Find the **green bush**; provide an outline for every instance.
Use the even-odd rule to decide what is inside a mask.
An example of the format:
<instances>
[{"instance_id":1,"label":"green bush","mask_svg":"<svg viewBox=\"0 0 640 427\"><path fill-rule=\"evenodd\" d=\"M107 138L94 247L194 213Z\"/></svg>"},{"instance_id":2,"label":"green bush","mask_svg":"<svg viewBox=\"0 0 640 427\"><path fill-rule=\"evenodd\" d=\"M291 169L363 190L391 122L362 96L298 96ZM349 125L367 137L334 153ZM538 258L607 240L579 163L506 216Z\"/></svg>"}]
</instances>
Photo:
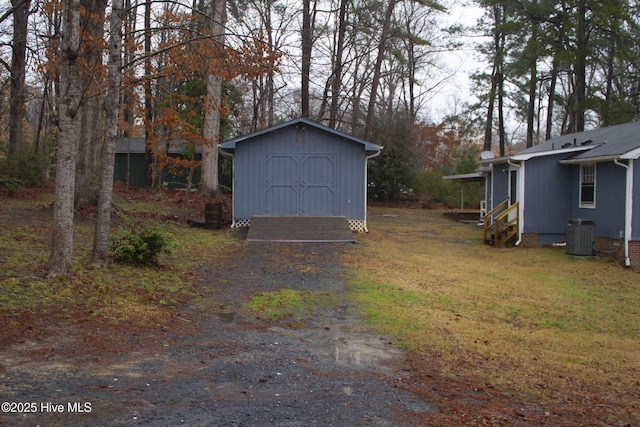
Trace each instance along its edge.
<instances>
[{"instance_id":1,"label":"green bush","mask_svg":"<svg viewBox=\"0 0 640 427\"><path fill-rule=\"evenodd\" d=\"M400 145L391 145L385 147L381 154L370 161L368 168L368 193L369 197L375 200L393 200L402 199L412 194L414 181L418 170L418 166L416 161L417 157L410 149Z\"/></svg>"},{"instance_id":2,"label":"green bush","mask_svg":"<svg viewBox=\"0 0 640 427\"><path fill-rule=\"evenodd\" d=\"M0 187L4 188L8 195L13 195L15 191L21 188L25 187L24 181L13 177L0 177Z\"/></svg>"},{"instance_id":3,"label":"green bush","mask_svg":"<svg viewBox=\"0 0 640 427\"><path fill-rule=\"evenodd\" d=\"M114 236L110 236L109 243L109 253L116 262L142 265L157 264L159 255L163 253L170 253L176 248L176 241L174 236L158 225L140 226L127 228L122 230Z\"/></svg>"},{"instance_id":4,"label":"green bush","mask_svg":"<svg viewBox=\"0 0 640 427\"><path fill-rule=\"evenodd\" d=\"M11 191L23 187L35 187L43 183L45 178L45 173L47 165L46 158L33 152L27 152L27 153L11 155L4 157L0 157L0 178L2 178L4 183L3 186ZM6 183L7 183L15 188L8 188Z\"/></svg>"},{"instance_id":5,"label":"green bush","mask_svg":"<svg viewBox=\"0 0 640 427\"><path fill-rule=\"evenodd\" d=\"M417 176L414 185L415 193L420 200L425 201L432 201L442 203L449 207L456 208L460 208L461 186L460 182L442 179L443 173L440 171L421 171ZM465 183L464 192L465 208L478 208L481 200L484 198L484 185L481 183Z\"/></svg>"}]
</instances>

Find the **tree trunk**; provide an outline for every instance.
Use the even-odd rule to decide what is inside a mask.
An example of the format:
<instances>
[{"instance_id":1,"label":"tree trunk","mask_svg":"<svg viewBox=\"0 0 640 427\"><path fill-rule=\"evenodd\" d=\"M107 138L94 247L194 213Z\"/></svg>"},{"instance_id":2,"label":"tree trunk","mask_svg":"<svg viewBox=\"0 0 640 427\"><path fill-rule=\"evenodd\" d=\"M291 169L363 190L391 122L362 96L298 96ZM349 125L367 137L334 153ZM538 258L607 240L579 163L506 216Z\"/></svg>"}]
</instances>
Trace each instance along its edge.
<instances>
[{"instance_id":1,"label":"tree trunk","mask_svg":"<svg viewBox=\"0 0 640 427\"><path fill-rule=\"evenodd\" d=\"M100 153L103 145L104 128L104 107L102 70L104 49L100 44L103 38L105 15L107 0L81 0L81 20L82 32L81 55L83 59L81 77L84 101L79 112L80 128L75 182L75 207L97 206L99 186Z\"/></svg>"},{"instance_id":2,"label":"tree trunk","mask_svg":"<svg viewBox=\"0 0 640 427\"><path fill-rule=\"evenodd\" d=\"M486 151L490 151L492 146L493 124L493 120L496 96L498 86L499 74L502 67L501 38L502 31L500 27L502 23L501 7L497 4L493 6L494 18L494 60L491 78L491 86L489 94L485 127L484 143L483 148Z\"/></svg>"},{"instance_id":3,"label":"tree trunk","mask_svg":"<svg viewBox=\"0 0 640 427\"><path fill-rule=\"evenodd\" d=\"M305 118L309 118L310 90L310 78L311 58L313 43L312 37L313 30L310 4L311 0L303 0L302 25L301 43L302 47L301 74L301 116Z\"/></svg>"},{"instance_id":4,"label":"tree trunk","mask_svg":"<svg viewBox=\"0 0 640 427\"><path fill-rule=\"evenodd\" d=\"M533 146L534 129L535 105L537 89L537 50L535 46L537 43L537 28L535 23L532 32L532 48L530 53L530 68L529 91L529 99L527 111L526 147L529 148Z\"/></svg>"},{"instance_id":5,"label":"tree trunk","mask_svg":"<svg viewBox=\"0 0 640 427\"><path fill-rule=\"evenodd\" d=\"M585 119L586 72L587 41L586 4L586 0L580 0L578 3L578 10L576 36L576 53L574 66L575 82L574 91L572 99L568 133L580 132L584 131Z\"/></svg>"},{"instance_id":6,"label":"tree trunk","mask_svg":"<svg viewBox=\"0 0 640 427\"><path fill-rule=\"evenodd\" d=\"M550 81L549 92L547 106L546 131L545 129L545 140L549 140L552 134L553 120L553 110L555 106L556 88L557 81L558 75L558 66L557 61L554 57L551 74Z\"/></svg>"},{"instance_id":7,"label":"tree trunk","mask_svg":"<svg viewBox=\"0 0 640 427\"><path fill-rule=\"evenodd\" d=\"M273 58L274 50L273 30L271 13L272 1L269 0L268 10L266 14L265 25L266 29L269 52L271 56L269 60L269 65L266 77L265 86L266 87L267 127L272 127L275 123L275 102L274 98L275 94L274 82L274 78L276 71L276 66Z\"/></svg>"},{"instance_id":8,"label":"tree trunk","mask_svg":"<svg viewBox=\"0 0 640 427\"><path fill-rule=\"evenodd\" d=\"M302 50L301 69L301 117L309 118L309 75L311 58L312 44L311 35L310 0L303 0L301 43Z\"/></svg>"},{"instance_id":9,"label":"tree trunk","mask_svg":"<svg viewBox=\"0 0 640 427\"><path fill-rule=\"evenodd\" d=\"M369 138L371 136L376 107L378 86L379 86L381 75L382 62L386 53L386 42L390 31L391 21L396 2L395 0L389 0L389 2L385 16L379 44L376 62L374 66L374 71L371 84L371 90L365 125L365 138Z\"/></svg>"},{"instance_id":10,"label":"tree trunk","mask_svg":"<svg viewBox=\"0 0 640 427\"><path fill-rule=\"evenodd\" d=\"M105 122L105 134L101 157L100 188L98 202L97 218L94 233L94 241L91 259L91 264L95 266L103 266L107 264L108 258L108 238L110 230L110 226L113 183L113 176L118 128L119 96L121 83L122 45L122 26L124 12L122 6L122 0L112 0L112 11L110 21L109 54L107 79L108 85L105 100L106 111Z\"/></svg>"},{"instance_id":11,"label":"tree trunk","mask_svg":"<svg viewBox=\"0 0 640 427\"><path fill-rule=\"evenodd\" d=\"M506 139L504 117L504 99L505 95L504 90L504 57L506 38L505 30L500 30L499 47L497 55L498 59L498 65L499 67L497 76L498 82L497 92L498 100L498 122L499 144L499 148L500 156L504 156L506 152ZM501 15L506 18L506 7L502 4Z\"/></svg>"},{"instance_id":12,"label":"tree trunk","mask_svg":"<svg viewBox=\"0 0 640 427\"><path fill-rule=\"evenodd\" d=\"M144 41L145 63L144 67L145 71L145 79L144 83L145 101L144 103L145 107L145 161L144 182L145 188L151 188L153 184L153 154L151 150L149 142L151 137L151 129L153 120L152 101L153 97L151 79L152 68L151 59L151 2L145 2L144 15Z\"/></svg>"},{"instance_id":13,"label":"tree trunk","mask_svg":"<svg viewBox=\"0 0 640 427\"><path fill-rule=\"evenodd\" d=\"M49 276L72 275L73 232L75 171L79 125L78 115L81 97L81 88L79 72L80 26L80 0L64 0L63 5L63 32L61 42L61 60L60 75L61 95L58 123L59 127L56 169L55 194L53 214L51 251L48 265L49 269Z\"/></svg>"},{"instance_id":14,"label":"tree trunk","mask_svg":"<svg viewBox=\"0 0 640 427\"><path fill-rule=\"evenodd\" d=\"M337 124L339 101L342 82L343 64L342 66L346 29L346 18L347 0L342 0L340 5L338 25L338 35L334 67L332 75L331 94L331 103L329 115L329 127L336 129Z\"/></svg>"},{"instance_id":15,"label":"tree trunk","mask_svg":"<svg viewBox=\"0 0 640 427\"><path fill-rule=\"evenodd\" d=\"M135 73L134 68L128 65L135 57L134 44L129 42L135 29L137 12L137 1L133 6L130 0L125 0L124 9L129 12L123 17L125 30L124 35L124 43L126 47L124 51L124 59L125 67L129 69L125 71L126 75L126 80L133 81L135 77ZM125 137L130 137L133 128L135 116L133 111L134 107L134 86L130 83L123 88L123 95L122 99L123 109L123 120L124 126L122 135Z\"/></svg>"},{"instance_id":16,"label":"tree trunk","mask_svg":"<svg viewBox=\"0 0 640 427\"><path fill-rule=\"evenodd\" d=\"M202 155L202 168L200 192L211 197L217 197L219 189L218 174L218 149L217 145L220 133L220 111L222 104L222 77L211 73L206 77L207 97L207 102L205 114L204 133L205 144ZM224 33L226 21L226 0L211 0L211 5L212 15L210 24L211 32L216 48L222 48L225 41Z\"/></svg>"},{"instance_id":17,"label":"tree trunk","mask_svg":"<svg viewBox=\"0 0 640 427\"><path fill-rule=\"evenodd\" d=\"M24 151L23 130L22 125L24 113L25 93L24 82L25 78L28 16L29 14L30 0L12 0L11 2L13 9L13 34L12 57L10 69L10 110L9 131L8 154L19 154Z\"/></svg>"}]
</instances>

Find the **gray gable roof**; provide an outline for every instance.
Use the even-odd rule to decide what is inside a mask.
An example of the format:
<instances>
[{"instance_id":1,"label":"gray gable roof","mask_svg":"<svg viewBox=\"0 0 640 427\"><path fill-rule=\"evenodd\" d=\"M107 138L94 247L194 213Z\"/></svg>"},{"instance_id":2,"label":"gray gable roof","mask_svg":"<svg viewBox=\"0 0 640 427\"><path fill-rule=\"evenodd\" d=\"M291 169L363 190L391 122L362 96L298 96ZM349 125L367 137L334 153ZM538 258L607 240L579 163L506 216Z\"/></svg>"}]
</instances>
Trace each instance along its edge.
<instances>
[{"instance_id":1,"label":"gray gable roof","mask_svg":"<svg viewBox=\"0 0 640 427\"><path fill-rule=\"evenodd\" d=\"M344 139L361 144L364 146L365 151L375 153L380 151L382 147L378 145L347 134L319 124L310 120L302 118L298 118L283 123L242 136L217 144L223 151L232 152L236 149L236 144L242 142L259 137L262 135L280 130L288 127L302 125L312 127Z\"/></svg>"},{"instance_id":2,"label":"gray gable roof","mask_svg":"<svg viewBox=\"0 0 640 427\"><path fill-rule=\"evenodd\" d=\"M533 157L557 154L565 152L570 155L562 163L577 163L603 161L618 159L635 159L640 157L640 122L629 123L555 137L543 143L522 151L511 157L515 160L527 160Z\"/></svg>"}]
</instances>

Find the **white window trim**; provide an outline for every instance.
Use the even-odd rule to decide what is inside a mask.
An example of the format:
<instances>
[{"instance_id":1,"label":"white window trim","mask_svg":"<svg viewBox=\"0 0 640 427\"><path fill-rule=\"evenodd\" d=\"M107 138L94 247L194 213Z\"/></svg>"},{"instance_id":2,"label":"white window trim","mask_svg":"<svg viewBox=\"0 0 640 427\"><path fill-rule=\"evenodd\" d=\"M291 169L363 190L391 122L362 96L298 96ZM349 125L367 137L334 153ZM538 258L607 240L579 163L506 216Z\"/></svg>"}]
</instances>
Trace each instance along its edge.
<instances>
[{"instance_id":1,"label":"white window trim","mask_svg":"<svg viewBox=\"0 0 640 427\"><path fill-rule=\"evenodd\" d=\"M596 209L596 187L597 183L596 172L596 164L581 164L580 167L579 192L579 208ZM585 167L590 167L593 171L593 202L586 202L586 203L582 201L583 176Z\"/></svg>"}]
</instances>

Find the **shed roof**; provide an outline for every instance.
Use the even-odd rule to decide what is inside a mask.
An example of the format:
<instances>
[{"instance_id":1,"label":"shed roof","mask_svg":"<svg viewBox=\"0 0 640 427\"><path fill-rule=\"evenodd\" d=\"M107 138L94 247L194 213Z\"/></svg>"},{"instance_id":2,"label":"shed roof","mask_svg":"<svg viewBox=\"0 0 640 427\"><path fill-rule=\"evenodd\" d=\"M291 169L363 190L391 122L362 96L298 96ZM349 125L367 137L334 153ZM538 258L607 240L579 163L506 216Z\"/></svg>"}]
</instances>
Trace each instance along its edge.
<instances>
[{"instance_id":1,"label":"shed roof","mask_svg":"<svg viewBox=\"0 0 640 427\"><path fill-rule=\"evenodd\" d=\"M383 148L378 145L361 139L325 126L304 118L298 118L267 128L220 143L219 147L224 151L232 153L235 149L237 144L238 143L253 139L269 133L278 131L285 128L295 126L307 126L312 127L344 139L360 144L362 144L366 152L377 153Z\"/></svg>"}]
</instances>

